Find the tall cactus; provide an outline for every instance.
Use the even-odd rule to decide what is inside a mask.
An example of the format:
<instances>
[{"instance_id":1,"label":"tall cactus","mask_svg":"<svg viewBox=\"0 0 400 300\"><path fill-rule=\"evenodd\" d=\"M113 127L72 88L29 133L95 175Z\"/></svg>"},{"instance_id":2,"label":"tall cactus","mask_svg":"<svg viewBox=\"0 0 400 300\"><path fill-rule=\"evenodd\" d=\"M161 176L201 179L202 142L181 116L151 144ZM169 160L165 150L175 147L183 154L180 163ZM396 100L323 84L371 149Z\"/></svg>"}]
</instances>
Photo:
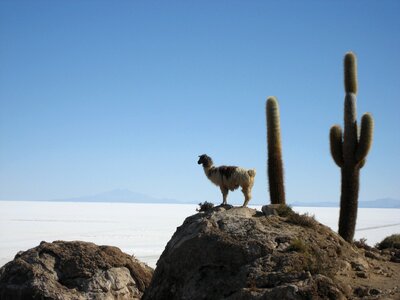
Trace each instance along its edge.
<instances>
[{"instance_id":1,"label":"tall cactus","mask_svg":"<svg viewBox=\"0 0 400 300\"><path fill-rule=\"evenodd\" d=\"M268 167L269 189L271 204L285 204L284 173L283 169L281 140L280 127L279 106L276 97L268 97L266 104L267 133L268 153Z\"/></svg>"},{"instance_id":2,"label":"tall cactus","mask_svg":"<svg viewBox=\"0 0 400 300\"><path fill-rule=\"evenodd\" d=\"M332 156L334 161L341 169L341 198L340 203L339 234L347 241L352 243L353 240L357 217L360 169L364 166L366 157L372 145L374 121L371 115L367 113L362 116L360 135L357 128L356 104L357 82L357 68L356 57L353 52L349 52L345 55L344 62L344 84L345 88L344 115L344 133L339 125L334 125L330 130L330 147Z\"/></svg>"}]
</instances>

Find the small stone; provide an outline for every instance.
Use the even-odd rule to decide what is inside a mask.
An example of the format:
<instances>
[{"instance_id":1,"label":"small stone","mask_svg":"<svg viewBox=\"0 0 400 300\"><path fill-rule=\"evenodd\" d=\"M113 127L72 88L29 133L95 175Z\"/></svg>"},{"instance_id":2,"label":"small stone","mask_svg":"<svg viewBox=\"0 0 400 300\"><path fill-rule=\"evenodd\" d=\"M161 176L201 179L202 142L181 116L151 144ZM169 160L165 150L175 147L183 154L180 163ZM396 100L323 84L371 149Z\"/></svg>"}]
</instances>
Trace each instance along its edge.
<instances>
[{"instance_id":1,"label":"small stone","mask_svg":"<svg viewBox=\"0 0 400 300\"><path fill-rule=\"evenodd\" d=\"M385 275L385 272L381 269L380 269L375 272L375 273L379 275Z\"/></svg>"},{"instance_id":2,"label":"small stone","mask_svg":"<svg viewBox=\"0 0 400 300\"><path fill-rule=\"evenodd\" d=\"M357 266L354 270L358 272L365 272L365 268L362 266Z\"/></svg>"},{"instance_id":3,"label":"small stone","mask_svg":"<svg viewBox=\"0 0 400 300\"><path fill-rule=\"evenodd\" d=\"M379 260L380 259L376 254L371 251L365 251L365 255L366 257Z\"/></svg>"},{"instance_id":4,"label":"small stone","mask_svg":"<svg viewBox=\"0 0 400 300\"><path fill-rule=\"evenodd\" d=\"M266 205L262 206L262 212L263 212L265 216L276 215L278 215L277 208L281 205L279 204L272 204L270 205Z\"/></svg>"},{"instance_id":5,"label":"small stone","mask_svg":"<svg viewBox=\"0 0 400 300\"><path fill-rule=\"evenodd\" d=\"M25 251L20 251L15 255L14 259L16 259L20 257L24 252Z\"/></svg>"},{"instance_id":6,"label":"small stone","mask_svg":"<svg viewBox=\"0 0 400 300\"><path fill-rule=\"evenodd\" d=\"M356 276L362 278L368 278L368 276L366 272L358 271L360 272L356 272Z\"/></svg>"},{"instance_id":7,"label":"small stone","mask_svg":"<svg viewBox=\"0 0 400 300\"><path fill-rule=\"evenodd\" d=\"M400 258L392 257L391 257L390 261L396 263L400 263Z\"/></svg>"},{"instance_id":8,"label":"small stone","mask_svg":"<svg viewBox=\"0 0 400 300\"><path fill-rule=\"evenodd\" d=\"M354 289L354 294L359 297L364 297L369 295L369 291L368 288L364 287L360 286L362 287L358 287Z\"/></svg>"},{"instance_id":9,"label":"small stone","mask_svg":"<svg viewBox=\"0 0 400 300\"><path fill-rule=\"evenodd\" d=\"M381 294L383 292L380 290L375 288L371 288L369 291L369 295L374 296Z\"/></svg>"},{"instance_id":10,"label":"small stone","mask_svg":"<svg viewBox=\"0 0 400 300\"><path fill-rule=\"evenodd\" d=\"M364 272L365 270L365 268L363 266L359 265L360 266L356 266L354 269L355 271Z\"/></svg>"},{"instance_id":11,"label":"small stone","mask_svg":"<svg viewBox=\"0 0 400 300\"><path fill-rule=\"evenodd\" d=\"M348 270L349 272L352 268L350 263L346 261L339 261L338 264L339 264L339 268L340 272L345 274L348 275Z\"/></svg>"},{"instance_id":12,"label":"small stone","mask_svg":"<svg viewBox=\"0 0 400 300\"><path fill-rule=\"evenodd\" d=\"M361 264L356 262L351 262L351 267L352 265L353 270L358 271L365 271L365 267Z\"/></svg>"}]
</instances>

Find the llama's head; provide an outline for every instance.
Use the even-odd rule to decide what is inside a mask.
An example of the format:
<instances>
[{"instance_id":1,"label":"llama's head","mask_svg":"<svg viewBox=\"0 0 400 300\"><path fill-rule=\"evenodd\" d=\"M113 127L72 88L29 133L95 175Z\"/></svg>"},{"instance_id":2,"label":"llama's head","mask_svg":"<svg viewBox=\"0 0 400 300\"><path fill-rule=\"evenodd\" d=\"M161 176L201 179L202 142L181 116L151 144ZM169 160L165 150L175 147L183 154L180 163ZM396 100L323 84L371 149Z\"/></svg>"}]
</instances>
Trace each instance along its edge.
<instances>
[{"instance_id":1,"label":"llama's head","mask_svg":"<svg viewBox=\"0 0 400 300\"><path fill-rule=\"evenodd\" d=\"M211 157L210 157L205 154L199 156L198 164L203 164L204 167L211 167L213 165L213 161L212 161Z\"/></svg>"}]
</instances>

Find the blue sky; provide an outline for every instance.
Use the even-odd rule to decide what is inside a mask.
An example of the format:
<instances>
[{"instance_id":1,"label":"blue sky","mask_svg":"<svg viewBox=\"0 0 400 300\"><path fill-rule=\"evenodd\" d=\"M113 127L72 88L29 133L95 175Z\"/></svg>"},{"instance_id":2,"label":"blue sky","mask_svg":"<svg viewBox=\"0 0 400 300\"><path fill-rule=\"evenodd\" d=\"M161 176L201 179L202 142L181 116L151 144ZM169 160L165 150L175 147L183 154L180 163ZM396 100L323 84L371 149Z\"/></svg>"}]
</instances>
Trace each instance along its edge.
<instances>
[{"instance_id":1,"label":"blue sky","mask_svg":"<svg viewBox=\"0 0 400 300\"><path fill-rule=\"evenodd\" d=\"M0 7L0 199L21 200L67 198L123 188L161 198L172 198L184 201L211 201L217 203L221 200L220 190L209 182L197 162L197 156L206 152L217 164L229 164L258 169L253 193L253 203L269 203L266 170L266 156L265 99L275 94L280 104L287 201L340 201L340 171L329 154L329 130L332 124L343 124L343 56L349 49L357 53L359 74L358 119L366 112L371 112L375 120L375 140L366 165L362 170L360 200L369 200L387 197L400 199L399 171L400 167L400 33L400 1L6 1L2 0ZM229 202L241 203L243 196L239 190L228 197Z\"/></svg>"}]
</instances>

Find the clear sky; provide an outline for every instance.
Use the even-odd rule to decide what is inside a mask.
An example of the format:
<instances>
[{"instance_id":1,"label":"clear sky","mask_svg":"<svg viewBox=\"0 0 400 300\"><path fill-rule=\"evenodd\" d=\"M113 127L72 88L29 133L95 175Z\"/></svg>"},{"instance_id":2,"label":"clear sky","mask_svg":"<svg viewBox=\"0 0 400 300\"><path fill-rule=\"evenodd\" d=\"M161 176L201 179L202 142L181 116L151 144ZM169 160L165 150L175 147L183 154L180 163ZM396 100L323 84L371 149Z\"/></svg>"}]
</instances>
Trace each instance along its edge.
<instances>
[{"instance_id":1,"label":"clear sky","mask_svg":"<svg viewBox=\"0 0 400 300\"><path fill-rule=\"evenodd\" d=\"M332 160L329 150L329 129L334 124L343 124L343 102L344 98L342 60L345 52L352 50L357 54L359 75L358 118L370 111L375 119L375 138L367 163L361 173L360 201L389 197L400 199L400 17L400 1L127 1L13 1L1 0L0 5L0 199L49 199L74 197L122 188L161 198L173 198L178 200L219 202L222 198L219 189L210 183L197 163L198 155L206 153L212 157L216 165L229 164L258 169L253 193L253 203L269 203L266 170L266 136L265 103L267 96L276 95L280 104L281 121L287 201L340 201L340 170ZM229 196L228 201L240 203L243 197L239 190Z\"/></svg>"}]
</instances>

